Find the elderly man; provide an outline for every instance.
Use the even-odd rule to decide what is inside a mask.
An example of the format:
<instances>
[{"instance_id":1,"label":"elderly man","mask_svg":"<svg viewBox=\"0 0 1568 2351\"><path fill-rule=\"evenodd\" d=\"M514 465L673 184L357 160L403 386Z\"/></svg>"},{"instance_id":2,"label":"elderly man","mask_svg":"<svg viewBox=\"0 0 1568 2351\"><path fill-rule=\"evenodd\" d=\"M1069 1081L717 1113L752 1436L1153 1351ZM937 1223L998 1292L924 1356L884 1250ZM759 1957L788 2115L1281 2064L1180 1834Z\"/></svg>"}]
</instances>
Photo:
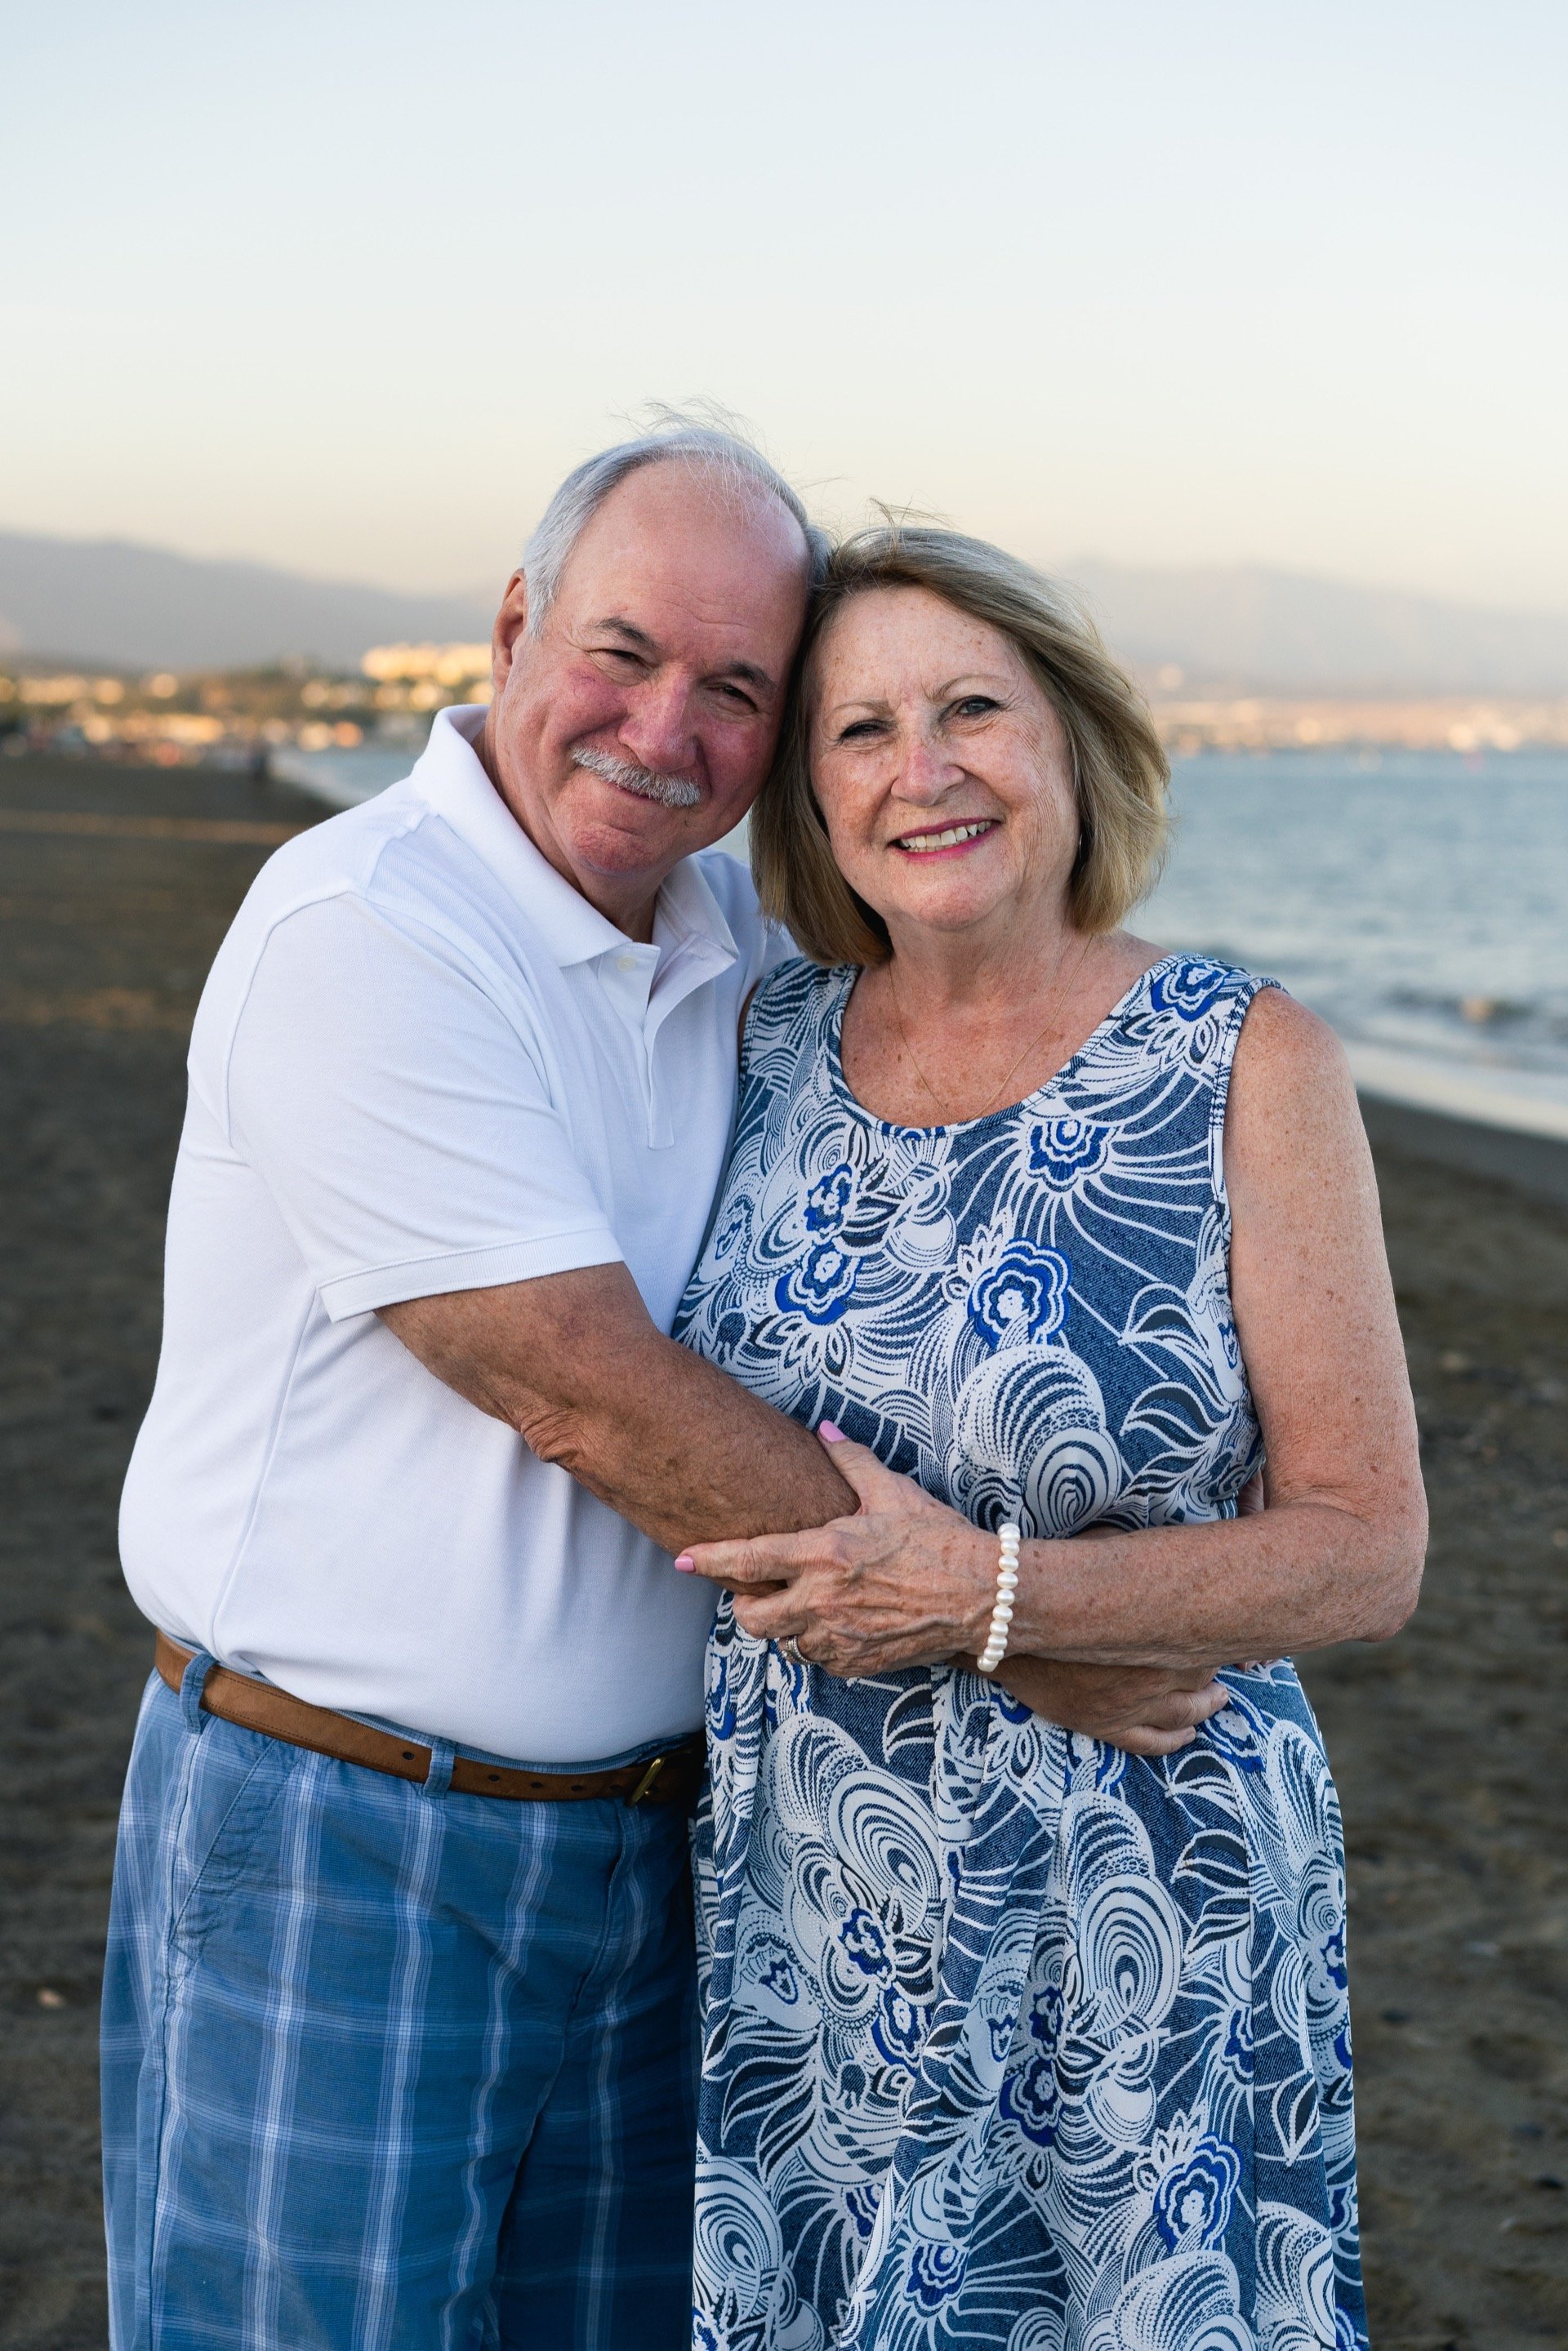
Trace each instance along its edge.
<instances>
[{"instance_id":1,"label":"elderly man","mask_svg":"<svg viewBox=\"0 0 1568 2351\"><path fill-rule=\"evenodd\" d=\"M818 1523L852 1503L819 1444L664 1337L703 1235L732 1120L737 1016L770 951L742 868L709 847L743 818L770 762L818 548L797 496L749 447L681 422L588 463L557 494L500 607L491 707L444 713L407 782L290 843L262 872L218 956L199 1011L170 1220L164 1353L125 1492L121 1544L131 1589L161 1634L124 1800L104 2003L106 2170L116 2347L670 2346L688 2327L693 2124L687 1814L700 1770L701 1662L710 1597L612 1505L639 1488L638 1521L666 1539Z\"/></svg>"}]
</instances>

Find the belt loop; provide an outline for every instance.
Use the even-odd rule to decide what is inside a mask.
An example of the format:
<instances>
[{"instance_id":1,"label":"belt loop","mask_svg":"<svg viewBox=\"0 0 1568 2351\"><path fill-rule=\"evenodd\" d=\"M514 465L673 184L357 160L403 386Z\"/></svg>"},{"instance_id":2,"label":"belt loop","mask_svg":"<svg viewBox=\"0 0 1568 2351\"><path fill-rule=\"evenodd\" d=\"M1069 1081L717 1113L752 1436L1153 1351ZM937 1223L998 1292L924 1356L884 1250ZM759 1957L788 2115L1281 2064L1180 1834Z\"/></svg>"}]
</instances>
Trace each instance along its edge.
<instances>
[{"instance_id":1,"label":"belt loop","mask_svg":"<svg viewBox=\"0 0 1568 2351\"><path fill-rule=\"evenodd\" d=\"M433 1799L442 1799L449 1792L456 1750L452 1742L433 1738L428 1741L431 1760L426 1780L422 1783L422 1793Z\"/></svg>"},{"instance_id":2,"label":"belt loop","mask_svg":"<svg viewBox=\"0 0 1568 2351\"><path fill-rule=\"evenodd\" d=\"M216 1662L212 1653L198 1649L190 1658L182 1676L179 1695L179 1703L185 1729L193 1735L199 1735L204 1726L202 1699L206 1681Z\"/></svg>"}]
</instances>

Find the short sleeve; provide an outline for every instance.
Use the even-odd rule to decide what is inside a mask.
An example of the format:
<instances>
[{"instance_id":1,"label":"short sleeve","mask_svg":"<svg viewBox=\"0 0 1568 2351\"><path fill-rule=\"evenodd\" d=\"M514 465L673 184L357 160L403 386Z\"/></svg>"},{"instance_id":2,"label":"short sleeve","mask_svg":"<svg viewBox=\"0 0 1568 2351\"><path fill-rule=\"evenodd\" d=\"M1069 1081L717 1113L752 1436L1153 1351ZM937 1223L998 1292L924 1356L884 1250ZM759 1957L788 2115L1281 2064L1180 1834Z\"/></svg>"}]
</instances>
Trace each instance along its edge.
<instances>
[{"instance_id":1,"label":"short sleeve","mask_svg":"<svg viewBox=\"0 0 1568 2351\"><path fill-rule=\"evenodd\" d=\"M565 1119L549 1096L544 1056L513 1006L503 1008L443 942L410 936L359 900L339 895L296 911L267 935L229 1046L223 1116L230 1142L266 1185L333 1322L412 1298L498 1285L622 1259L601 1203L575 1155Z\"/></svg>"}]
</instances>

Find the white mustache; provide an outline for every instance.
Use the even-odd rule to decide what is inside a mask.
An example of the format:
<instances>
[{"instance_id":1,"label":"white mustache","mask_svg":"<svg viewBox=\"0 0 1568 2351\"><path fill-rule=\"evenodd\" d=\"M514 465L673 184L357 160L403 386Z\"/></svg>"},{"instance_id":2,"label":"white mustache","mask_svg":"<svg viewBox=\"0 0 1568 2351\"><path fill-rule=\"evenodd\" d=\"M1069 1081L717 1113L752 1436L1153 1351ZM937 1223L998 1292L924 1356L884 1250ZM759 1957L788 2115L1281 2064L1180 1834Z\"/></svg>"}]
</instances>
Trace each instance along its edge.
<instances>
[{"instance_id":1,"label":"white mustache","mask_svg":"<svg viewBox=\"0 0 1568 2351\"><path fill-rule=\"evenodd\" d=\"M630 792L672 809L688 809L696 806L703 796L697 780L683 775L662 775L591 747L580 747L571 751L572 763Z\"/></svg>"}]
</instances>

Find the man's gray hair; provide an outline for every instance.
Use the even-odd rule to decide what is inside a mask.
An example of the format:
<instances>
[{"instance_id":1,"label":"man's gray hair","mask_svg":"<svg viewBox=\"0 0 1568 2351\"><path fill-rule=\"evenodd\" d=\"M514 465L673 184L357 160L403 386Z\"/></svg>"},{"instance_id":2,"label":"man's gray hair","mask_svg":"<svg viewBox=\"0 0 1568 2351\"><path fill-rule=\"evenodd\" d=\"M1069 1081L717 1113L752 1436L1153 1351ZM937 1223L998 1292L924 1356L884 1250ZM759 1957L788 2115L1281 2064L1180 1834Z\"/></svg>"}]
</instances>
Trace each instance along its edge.
<instances>
[{"instance_id":1,"label":"man's gray hair","mask_svg":"<svg viewBox=\"0 0 1568 2351\"><path fill-rule=\"evenodd\" d=\"M525 547L521 565L528 590L529 633L536 633L559 587L565 566L584 529L610 493L631 474L652 464L677 462L705 475L720 498L752 503L760 492L780 503L800 527L807 544L810 583L814 589L824 574L830 551L828 535L811 522L799 494L746 435L737 421L709 408L675 409L660 406L653 411L655 421L644 434L605 450L584 461L561 483Z\"/></svg>"}]
</instances>

